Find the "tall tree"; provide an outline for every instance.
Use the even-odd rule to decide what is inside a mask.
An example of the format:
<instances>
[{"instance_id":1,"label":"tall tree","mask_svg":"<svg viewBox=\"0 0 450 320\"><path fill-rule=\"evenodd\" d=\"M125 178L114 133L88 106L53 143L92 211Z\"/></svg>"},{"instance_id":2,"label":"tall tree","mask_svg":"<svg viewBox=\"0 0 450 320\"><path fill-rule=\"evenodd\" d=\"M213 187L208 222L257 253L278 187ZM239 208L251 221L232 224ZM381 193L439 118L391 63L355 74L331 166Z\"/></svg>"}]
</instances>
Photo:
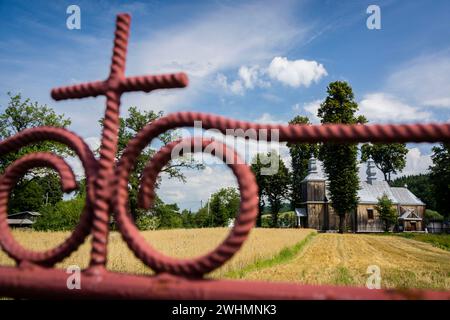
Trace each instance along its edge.
<instances>
[{"instance_id":1,"label":"tall tree","mask_svg":"<svg viewBox=\"0 0 450 320\"><path fill-rule=\"evenodd\" d=\"M270 175L266 175L266 181L265 192L269 203L271 208L272 222L272 227L276 227L278 224L278 214L283 204L283 200L286 200L290 193L290 189L291 179L290 174L282 159L276 152L272 151L267 154L267 157L273 159L274 156L277 160L278 166L277 171Z\"/></svg>"},{"instance_id":2,"label":"tall tree","mask_svg":"<svg viewBox=\"0 0 450 320\"><path fill-rule=\"evenodd\" d=\"M345 227L345 215L355 210L357 203L357 192L359 185L357 162L357 148L356 144L323 143L320 148L319 154L319 158L323 163L329 182L329 188L332 205L339 217L339 232L343 234ZM348 124L363 123L367 121L363 116L356 117L355 112L359 109L354 99L352 88L346 82L340 81L329 83L327 90L328 96L321 105L317 113L323 124L328 123Z\"/></svg>"},{"instance_id":3,"label":"tall tree","mask_svg":"<svg viewBox=\"0 0 450 320\"><path fill-rule=\"evenodd\" d=\"M132 215L135 219L144 212L138 208L137 202L139 183L143 170L148 162L156 151L156 147L165 145L175 140L180 138L176 131L171 130L159 136L157 142L152 142L152 145L147 147L143 151L138 157L133 171L130 176L129 183L129 207ZM118 141L117 159L121 156L129 141L141 130L148 124L163 116L163 112L143 111L138 110L137 107L130 107L128 110L128 116L119 118L120 122ZM169 178L176 178L185 183L185 177L182 171L183 168L202 169L203 165L194 161L191 157L182 157L181 158L172 160L163 168L162 172L168 174ZM103 127L103 118L99 122Z\"/></svg>"},{"instance_id":4,"label":"tall tree","mask_svg":"<svg viewBox=\"0 0 450 320\"><path fill-rule=\"evenodd\" d=\"M10 100L4 110L0 115L0 141L14 135L25 129L42 126L66 127L70 125L71 121L63 115L58 115L50 107L33 102L29 99L23 99L21 94L12 95L8 93ZM38 210L43 204L48 203L53 204L62 199L62 194L59 183L58 178L52 170L48 169L33 169L26 176L21 178L12 192L11 198L9 204L9 212L17 212L27 210ZM2 155L0 159L0 173L3 173L7 166L22 156L32 152L50 152L65 158L73 153L65 146L51 141L44 141L39 143L33 144L22 148L18 151Z\"/></svg>"},{"instance_id":5,"label":"tall tree","mask_svg":"<svg viewBox=\"0 0 450 320\"><path fill-rule=\"evenodd\" d=\"M255 176L258 187L259 210L256 225L257 227L261 227L262 223L261 218L264 208L265 204L264 198L266 194L266 188L267 176L263 174L262 170L265 166L263 163L264 154L257 154L254 159L252 159L251 169Z\"/></svg>"},{"instance_id":6,"label":"tall tree","mask_svg":"<svg viewBox=\"0 0 450 320\"><path fill-rule=\"evenodd\" d=\"M301 199L301 181L306 177L308 170L308 161L313 154L316 158L318 154L318 144L292 143L288 142L287 145L288 146L291 158L292 176L292 184L291 207L293 209L300 207L301 202L306 201ZM306 125L310 124L308 117L301 116L297 116L288 123L291 125Z\"/></svg>"},{"instance_id":7,"label":"tall tree","mask_svg":"<svg viewBox=\"0 0 450 320\"><path fill-rule=\"evenodd\" d=\"M406 157L408 150L405 143L398 143L384 144L376 143L374 144L363 144L361 148L361 161L366 161L371 157L374 161L375 165L383 172L385 181L391 182L391 175L403 170L406 164Z\"/></svg>"},{"instance_id":8,"label":"tall tree","mask_svg":"<svg viewBox=\"0 0 450 320\"><path fill-rule=\"evenodd\" d=\"M211 196L209 207L210 213L212 216L212 225L215 227L220 227L227 226L230 219L234 219L237 215L239 211L240 197L238 192L235 188L229 187L227 188L222 188Z\"/></svg>"},{"instance_id":9,"label":"tall tree","mask_svg":"<svg viewBox=\"0 0 450 320\"><path fill-rule=\"evenodd\" d=\"M432 148L433 153L431 157L434 165L430 166L430 178L433 184L433 188L436 202L436 207L440 214L446 217L450 217L450 143L444 143Z\"/></svg>"}]
</instances>

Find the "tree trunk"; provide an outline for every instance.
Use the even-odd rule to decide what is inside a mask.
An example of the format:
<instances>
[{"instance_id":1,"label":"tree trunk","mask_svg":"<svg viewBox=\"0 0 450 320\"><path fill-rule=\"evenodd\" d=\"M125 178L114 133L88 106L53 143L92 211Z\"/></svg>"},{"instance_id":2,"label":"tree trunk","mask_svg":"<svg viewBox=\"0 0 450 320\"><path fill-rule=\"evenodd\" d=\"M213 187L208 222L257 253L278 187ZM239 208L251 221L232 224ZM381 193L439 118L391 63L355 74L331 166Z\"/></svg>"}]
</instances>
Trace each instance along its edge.
<instances>
[{"instance_id":1,"label":"tree trunk","mask_svg":"<svg viewBox=\"0 0 450 320\"><path fill-rule=\"evenodd\" d=\"M259 206L259 209L256 223L256 227L261 227L262 223L262 213L263 207Z\"/></svg>"},{"instance_id":2,"label":"tree trunk","mask_svg":"<svg viewBox=\"0 0 450 320\"><path fill-rule=\"evenodd\" d=\"M343 215L339 215L339 233L343 234L345 230L345 214Z\"/></svg>"},{"instance_id":3,"label":"tree trunk","mask_svg":"<svg viewBox=\"0 0 450 320\"><path fill-rule=\"evenodd\" d=\"M272 227L275 228L277 227L278 217L278 212L272 212Z\"/></svg>"}]
</instances>

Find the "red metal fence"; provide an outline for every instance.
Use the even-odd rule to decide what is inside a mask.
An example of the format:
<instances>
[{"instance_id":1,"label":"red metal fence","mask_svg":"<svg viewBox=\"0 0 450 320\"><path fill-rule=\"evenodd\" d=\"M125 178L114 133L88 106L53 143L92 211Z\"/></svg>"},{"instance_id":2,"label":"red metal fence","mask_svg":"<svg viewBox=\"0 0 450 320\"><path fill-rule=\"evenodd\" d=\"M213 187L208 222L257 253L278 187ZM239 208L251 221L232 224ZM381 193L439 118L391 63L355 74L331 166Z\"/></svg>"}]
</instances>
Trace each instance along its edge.
<instances>
[{"instance_id":1,"label":"red metal fence","mask_svg":"<svg viewBox=\"0 0 450 320\"><path fill-rule=\"evenodd\" d=\"M225 160L237 178L241 195L240 212L227 238L214 250L202 256L191 259L176 259L160 253L145 241L132 221L127 210L128 196L128 179L139 154L154 138L170 129L193 126L195 121L201 121L204 129L215 128L226 134L226 129L267 129L269 140L271 130L278 130L280 141L295 142L427 142L450 141L450 124L378 125L294 125L288 126L255 124L203 113L183 112L170 114L149 124L131 140L117 163L115 160L118 136L120 97L125 92L187 87L188 77L183 73L151 76L125 77L125 65L130 22L130 15L120 14L117 19L112 60L109 77L105 80L52 89L51 95L55 100L76 99L106 95L106 108L99 160L96 159L84 141L74 133L62 128L42 127L28 129L0 142L0 155L15 151L27 145L46 140L62 143L72 149L82 162L87 180L87 197L85 206L78 225L66 241L55 248L42 252L31 251L21 246L13 237L7 223L7 211L9 195L18 179L33 167L50 167L59 173L63 190L68 193L76 188L76 181L71 169L63 159L51 153L41 152L24 156L9 166L0 180L0 246L17 263L17 267L0 267L0 296L40 298L44 297L67 298L209 299L450 299L450 292L439 292L415 290L371 290L363 288L300 285L296 284L204 279L204 275L221 266L239 250L255 223L258 209L258 191L254 176L247 165L238 160L239 155L227 146L216 141L200 138L185 139L173 142L162 148L145 167L141 180L139 200L141 207L148 208L153 204L155 181L160 171L169 160L173 149L181 144L185 151L196 152L194 145L200 146L200 152L214 143L215 155ZM153 277L114 273L106 269L107 246L110 214L114 214L120 232L124 240L136 256L156 273ZM82 289L70 291L67 286L67 273L63 270L53 268L55 264L66 258L82 244L88 235L92 235L92 248L89 267L81 273Z\"/></svg>"}]
</instances>

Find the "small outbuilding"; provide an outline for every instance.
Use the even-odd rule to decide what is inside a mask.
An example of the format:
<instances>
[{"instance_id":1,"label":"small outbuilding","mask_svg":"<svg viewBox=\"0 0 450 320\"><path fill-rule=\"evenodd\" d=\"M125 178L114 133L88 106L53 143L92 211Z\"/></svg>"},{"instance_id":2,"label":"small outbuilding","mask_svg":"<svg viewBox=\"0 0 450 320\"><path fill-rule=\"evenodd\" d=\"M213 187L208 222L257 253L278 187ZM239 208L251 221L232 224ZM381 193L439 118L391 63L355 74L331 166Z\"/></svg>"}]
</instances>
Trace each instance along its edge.
<instances>
[{"instance_id":1,"label":"small outbuilding","mask_svg":"<svg viewBox=\"0 0 450 320\"><path fill-rule=\"evenodd\" d=\"M11 227L22 228L26 227L30 227L34 224L36 220L41 214L37 212L29 211L23 211L25 212L21 212L8 215L7 220L8 225Z\"/></svg>"}]
</instances>

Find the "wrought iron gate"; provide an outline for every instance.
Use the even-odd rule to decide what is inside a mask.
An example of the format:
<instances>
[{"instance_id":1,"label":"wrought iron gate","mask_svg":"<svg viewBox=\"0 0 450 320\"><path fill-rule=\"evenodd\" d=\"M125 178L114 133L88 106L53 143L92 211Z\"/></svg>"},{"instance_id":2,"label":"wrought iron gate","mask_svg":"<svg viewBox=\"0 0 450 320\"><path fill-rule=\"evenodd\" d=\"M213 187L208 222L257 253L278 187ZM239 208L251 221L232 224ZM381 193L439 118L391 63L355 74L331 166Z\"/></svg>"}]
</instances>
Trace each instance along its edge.
<instances>
[{"instance_id":1,"label":"wrought iron gate","mask_svg":"<svg viewBox=\"0 0 450 320\"><path fill-rule=\"evenodd\" d=\"M68 193L77 187L73 171L63 159L51 153L41 152L26 155L11 164L0 179L0 246L17 263L17 267L0 267L0 296L40 298L44 297L63 298L209 299L442 299L450 299L450 293L415 290L371 290L363 288L299 285L295 284L203 279L204 275L221 266L238 251L254 225L258 209L258 193L255 179L248 166L239 161L238 154L225 145L216 141L200 138L183 139L171 143L159 150L145 168L141 179L139 199L141 207L148 208L153 204L155 182L158 174L169 160L173 149L180 146L190 152L201 151L211 145L215 146L215 155L226 161L237 178L241 195L240 212L228 237L214 250L202 256L191 259L176 259L160 253L145 241L132 221L127 210L128 196L128 178L140 153L154 138L168 130L183 127L192 127L195 121L202 121L203 129L215 128L226 134L226 129L267 129L268 134L273 130L279 130L279 140L289 142L427 142L450 141L450 124L378 125L264 125L234 120L215 115L191 112L181 112L170 114L149 124L131 140L117 164L115 160L117 148L120 99L123 93L135 91L149 92L158 89L180 88L188 86L188 77L184 73L130 77L125 77L125 67L130 21L130 15L120 14L117 18L112 60L109 77L105 80L52 89L51 94L55 100L76 99L106 95L106 108L99 160L96 159L84 141L74 133L62 128L42 127L28 129L0 142L0 155L19 150L23 146L46 140L62 143L72 149L80 159L84 168L87 182L87 192L86 203L78 225L67 240L55 248L42 252L31 251L21 246L13 237L7 222L7 211L9 195L18 179L32 168L47 167L56 170L60 177L63 190ZM140 276L110 272L106 268L107 247L110 217L112 213L115 217L120 233L128 246L138 258L155 272L154 276ZM89 266L81 275L82 290L68 290L67 285L66 271L53 268L55 264L66 258L82 244L88 235L92 235L92 247Z\"/></svg>"}]
</instances>

